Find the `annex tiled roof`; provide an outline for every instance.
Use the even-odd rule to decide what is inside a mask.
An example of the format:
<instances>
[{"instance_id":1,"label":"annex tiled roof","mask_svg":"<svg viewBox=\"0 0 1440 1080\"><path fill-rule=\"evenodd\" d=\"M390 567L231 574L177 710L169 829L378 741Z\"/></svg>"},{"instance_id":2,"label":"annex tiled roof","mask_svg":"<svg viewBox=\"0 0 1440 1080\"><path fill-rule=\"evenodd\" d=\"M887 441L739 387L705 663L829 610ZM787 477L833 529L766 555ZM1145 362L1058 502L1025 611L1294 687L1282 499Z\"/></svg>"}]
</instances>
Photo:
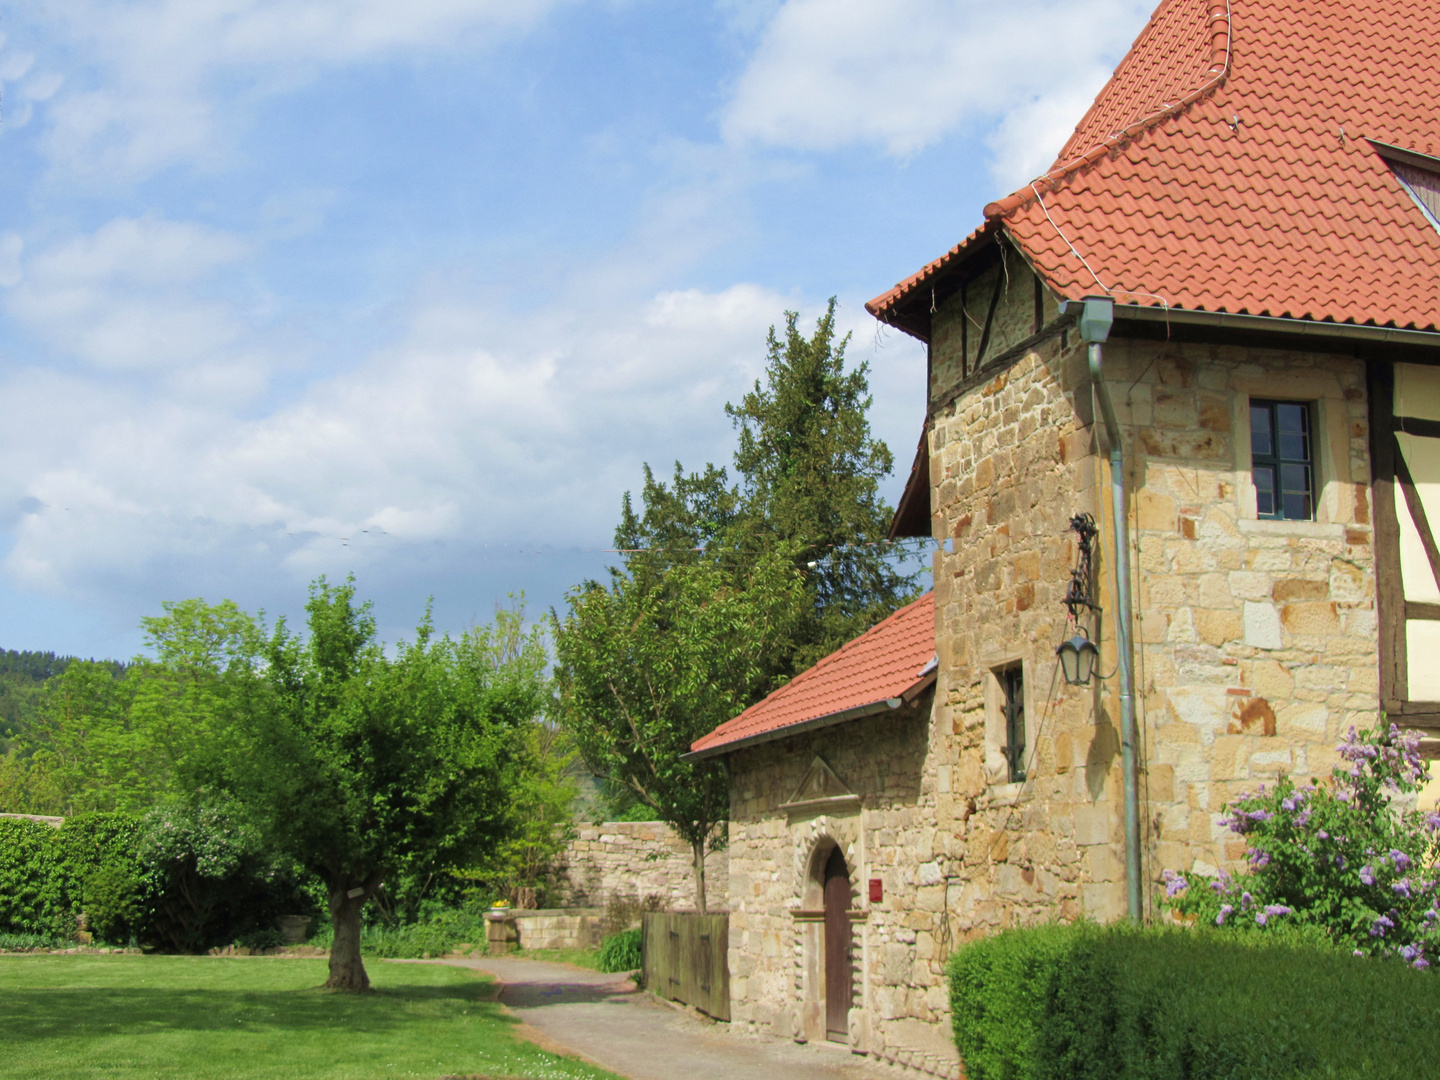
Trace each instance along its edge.
<instances>
[{"instance_id":1,"label":"annex tiled roof","mask_svg":"<svg viewBox=\"0 0 1440 1080\"><path fill-rule=\"evenodd\" d=\"M1440 39L1433 0L1226 0L1164 0L1045 176L986 208L987 223L962 245L866 307L883 319L937 271L964 258L983 237L1002 229L1058 295L1071 298L1106 292L1122 303L1424 329L1440 324L1440 237L1370 141L1440 158Z\"/></svg>"},{"instance_id":2,"label":"annex tiled roof","mask_svg":"<svg viewBox=\"0 0 1440 1080\"><path fill-rule=\"evenodd\" d=\"M924 684L932 675L935 650L933 591L904 607L692 745L692 753L716 750L800 725L901 698Z\"/></svg>"}]
</instances>

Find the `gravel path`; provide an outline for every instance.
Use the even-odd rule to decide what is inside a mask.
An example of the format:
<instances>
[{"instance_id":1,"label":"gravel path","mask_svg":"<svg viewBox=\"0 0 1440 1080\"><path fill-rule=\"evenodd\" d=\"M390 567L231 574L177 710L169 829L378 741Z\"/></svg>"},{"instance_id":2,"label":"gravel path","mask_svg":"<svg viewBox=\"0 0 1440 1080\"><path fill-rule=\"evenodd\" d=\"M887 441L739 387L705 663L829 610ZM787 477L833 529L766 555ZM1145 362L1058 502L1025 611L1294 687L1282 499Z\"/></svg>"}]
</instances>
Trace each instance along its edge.
<instances>
[{"instance_id":1,"label":"gravel path","mask_svg":"<svg viewBox=\"0 0 1440 1080\"><path fill-rule=\"evenodd\" d=\"M598 973L563 964L521 959L488 957L444 962L492 973L504 983L500 999L527 1028L521 1035L552 1051L573 1053L631 1080L772 1080L878 1080L896 1074L834 1045L802 1045L786 1040L733 1034L729 1026L671 1007L636 989L628 977Z\"/></svg>"}]
</instances>

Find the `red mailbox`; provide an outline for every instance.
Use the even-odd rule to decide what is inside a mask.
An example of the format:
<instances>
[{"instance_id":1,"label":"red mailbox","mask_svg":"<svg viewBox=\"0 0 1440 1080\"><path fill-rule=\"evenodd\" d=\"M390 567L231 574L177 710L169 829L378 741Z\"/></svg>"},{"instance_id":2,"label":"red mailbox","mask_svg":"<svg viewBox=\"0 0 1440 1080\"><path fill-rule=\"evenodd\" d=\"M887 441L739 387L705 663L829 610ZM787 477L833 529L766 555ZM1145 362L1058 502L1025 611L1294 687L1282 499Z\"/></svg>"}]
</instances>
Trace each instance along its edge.
<instances>
[{"instance_id":1,"label":"red mailbox","mask_svg":"<svg viewBox=\"0 0 1440 1080\"><path fill-rule=\"evenodd\" d=\"M869 880L869 901L872 903L880 903L883 899L883 884L882 879L875 878Z\"/></svg>"}]
</instances>

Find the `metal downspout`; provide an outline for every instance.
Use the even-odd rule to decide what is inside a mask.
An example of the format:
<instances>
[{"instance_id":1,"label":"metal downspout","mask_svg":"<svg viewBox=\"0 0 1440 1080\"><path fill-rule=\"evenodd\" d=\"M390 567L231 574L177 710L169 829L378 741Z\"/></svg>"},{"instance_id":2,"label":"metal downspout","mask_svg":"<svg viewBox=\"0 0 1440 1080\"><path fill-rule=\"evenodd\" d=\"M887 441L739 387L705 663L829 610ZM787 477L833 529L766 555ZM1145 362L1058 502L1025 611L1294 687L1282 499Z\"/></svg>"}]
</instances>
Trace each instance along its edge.
<instances>
[{"instance_id":1,"label":"metal downspout","mask_svg":"<svg viewBox=\"0 0 1440 1080\"><path fill-rule=\"evenodd\" d=\"M1117 613L1115 618L1120 699L1124 798L1126 869L1129 917L1136 922L1143 922L1143 900L1137 771L1137 730L1134 703L1130 571L1126 539L1127 521L1123 450L1120 431L1102 371L1102 343L1108 335L1109 321L1107 317L1100 335L1087 335L1089 372L1099 401L1109 446L1113 516L1115 533L1112 551ZM1099 302L1109 306L1107 298Z\"/></svg>"}]
</instances>

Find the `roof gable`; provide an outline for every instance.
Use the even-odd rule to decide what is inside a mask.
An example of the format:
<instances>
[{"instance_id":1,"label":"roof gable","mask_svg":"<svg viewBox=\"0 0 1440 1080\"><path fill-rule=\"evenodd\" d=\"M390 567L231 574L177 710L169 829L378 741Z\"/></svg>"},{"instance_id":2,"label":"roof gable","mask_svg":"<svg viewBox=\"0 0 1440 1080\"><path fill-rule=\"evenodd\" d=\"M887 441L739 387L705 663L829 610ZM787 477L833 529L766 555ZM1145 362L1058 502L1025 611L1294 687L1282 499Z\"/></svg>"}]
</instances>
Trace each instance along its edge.
<instances>
[{"instance_id":1,"label":"roof gable","mask_svg":"<svg viewBox=\"0 0 1440 1080\"><path fill-rule=\"evenodd\" d=\"M905 606L740 714L693 744L692 755L707 756L828 723L836 723L910 700L933 679L935 650L933 591Z\"/></svg>"},{"instance_id":2,"label":"roof gable","mask_svg":"<svg viewBox=\"0 0 1440 1080\"><path fill-rule=\"evenodd\" d=\"M1208 0L1164 0L1045 176L986 208L988 226L1002 228L1058 296L1074 298L1103 291L1128 304L1434 330L1440 317L1440 236L1368 139L1433 156L1440 148L1440 39L1429 4L1417 0L1234 0L1228 8ZM884 319L940 265L936 264L866 306ZM979 234L939 262L961 262Z\"/></svg>"}]
</instances>

